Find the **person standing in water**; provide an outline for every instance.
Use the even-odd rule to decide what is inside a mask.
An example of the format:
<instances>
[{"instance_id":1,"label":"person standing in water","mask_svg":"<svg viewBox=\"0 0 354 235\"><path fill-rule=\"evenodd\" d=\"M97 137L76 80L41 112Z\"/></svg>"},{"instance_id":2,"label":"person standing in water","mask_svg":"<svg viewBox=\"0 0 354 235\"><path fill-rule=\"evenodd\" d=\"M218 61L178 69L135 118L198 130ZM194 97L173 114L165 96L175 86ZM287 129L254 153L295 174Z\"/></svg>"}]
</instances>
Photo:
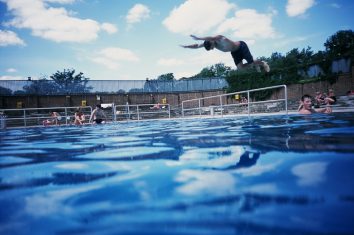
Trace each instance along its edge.
<instances>
[{"instance_id":1,"label":"person standing in water","mask_svg":"<svg viewBox=\"0 0 354 235\"><path fill-rule=\"evenodd\" d=\"M89 121L89 123L100 124L104 123L105 118L106 120L106 115L102 108L100 104L97 104L95 109L92 111Z\"/></svg>"},{"instance_id":2,"label":"person standing in water","mask_svg":"<svg viewBox=\"0 0 354 235\"><path fill-rule=\"evenodd\" d=\"M306 94L301 97L300 104L298 110L299 114L305 114L322 113L331 113L332 111L333 110L329 107L318 109L313 109L312 106L312 97L309 95Z\"/></svg>"}]
</instances>

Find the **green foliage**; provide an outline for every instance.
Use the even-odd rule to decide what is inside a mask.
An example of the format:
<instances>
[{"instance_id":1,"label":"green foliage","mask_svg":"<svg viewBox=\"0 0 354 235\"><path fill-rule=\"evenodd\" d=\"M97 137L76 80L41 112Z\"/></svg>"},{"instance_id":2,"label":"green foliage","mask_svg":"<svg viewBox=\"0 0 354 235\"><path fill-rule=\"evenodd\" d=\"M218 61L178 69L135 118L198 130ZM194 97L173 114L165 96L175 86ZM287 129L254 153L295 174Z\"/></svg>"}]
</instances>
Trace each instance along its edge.
<instances>
[{"instance_id":1,"label":"green foliage","mask_svg":"<svg viewBox=\"0 0 354 235\"><path fill-rule=\"evenodd\" d=\"M0 95L11 95L12 94L12 90L4 87L0 86Z\"/></svg>"},{"instance_id":2,"label":"green foliage","mask_svg":"<svg viewBox=\"0 0 354 235\"><path fill-rule=\"evenodd\" d=\"M203 68L201 72L198 74L193 76L192 78L202 78L219 77L227 77L230 73L232 71L231 67L226 66L222 63L218 63L209 67Z\"/></svg>"},{"instance_id":3,"label":"green foliage","mask_svg":"<svg viewBox=\"0 0 354 235\"><path fill-rule=\"evenodd\" d=\"M32 80L30 85L23 86L23 89L26 94L39 94L43 95L58 94L71 94L88 92L93 88L87 86L87 81L88 83L89 78L84 77L82 72L76 75L75 74L75 70L65 70L61 72L58 71L50 77L53 80L49 80L45 77L41 79L37 80Z\"/></svg>"},{"instance_id":4,"label":"green foliage","mask_svg":"<svg viewBox=\"0 0 354 235\"><path fill-rule=\"evenodd\" d=\"M43 79L36 80L32 80L30 84L31 85L25 85L23 88L25 94L54 94L58 93L58 86L52 81L47 80L46 78L41 78Z\"/></svg>"},{"instance_id":5,"label":"green foliage","mask_svg":"<svg viewBox=\"0 0 354 235\"><path fill-rule=\"evenodd\" d=\"M227 92L231 92L242 91L260 88L270 86L281 84L275 79L273 79L271 74L260 73L252 70L247 70L245 71L235 71L231 72L229 76L226 79L229 85ZM252 98L256 100L260 100L264 99L268 97L273 93L269 90L262 91L254 92L250 94Z\"/></svg>"},{"instance_id":6,"label":"green foliage","mask_svg":"<svg viewBox=\"0 0 354 235\"><path fill-rule=\"evenodd\" d=\"M158 77L157 80L160 81L171 81L175 80L173 73L166 73L168 74L163 74Z\"/></svg>"},{"instance_id":7,"label":"green foliage","mask_svg":"<svg viewBox=\"0 0 354 235\"><path fill-rule=\"evenodd\" d=\"M82 92L90 92L88 91L92 89L92 87L86 87L89 78L84 77L83 73L81 72L75 75L75 71L74 69L70 70L71 69L65 70L62 72L57 71L56 73L49 77L55 82L59 89L59 92L75 93Z\"/></svg>"},{"instance_id":8,"label":"green foliage","mask_svg":"<svg viewBox=\"0 0 354 235\"><path fill-rule=\"evenodd\" d=\"M337 80L337 74L332 73L331 68L333 60L340 58L351 58L352 64L354 63L354 33L351 29L344 31L339 31L328 39L325 44L326 51L313 52L310 47L300 50L296 47L290 51L284 56L277 52L273 53L270 58L263 58L261 59L267 61L271 68L271 72L267 74L258 73L253 70L245 71L234 71L226 78L229 84L228 92L232 92L258 88L282 84L305 83L318 80L327 81L331 84L334 84ZM309 68L314 65L318 65L322 71L315 78L309 77L308 72ZM254 95L259 98L265 95L266 93ZM266 77L271 79L265 79Z\"/></svg>"},{"instance_id":9,"label":"green foliage","mask_svg":"<svg viewBox=\"0 0 354 235\"><path fill-rule=\"evenodd\" d=\"M329 37L324 44L327 53L333 58L345 56L343 57L352 57L354 53L354 32L351 30L342 30L340 31L339 31L335 34Z\"/></svg>"}]
</instances>

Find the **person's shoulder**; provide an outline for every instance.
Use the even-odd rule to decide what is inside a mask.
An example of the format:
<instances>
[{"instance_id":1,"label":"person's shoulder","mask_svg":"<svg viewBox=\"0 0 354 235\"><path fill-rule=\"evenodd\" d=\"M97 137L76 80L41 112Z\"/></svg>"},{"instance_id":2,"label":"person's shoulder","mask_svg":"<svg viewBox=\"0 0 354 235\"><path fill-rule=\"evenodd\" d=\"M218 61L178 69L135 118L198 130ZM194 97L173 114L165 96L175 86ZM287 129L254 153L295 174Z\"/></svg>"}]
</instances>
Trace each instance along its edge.
<instances>
[{"instance_id":1,"label":"person's shoulder","mask_svg":"<svg viewBox=\"0 0 354 235\"><path fill-rule=\"evenodd\" d=\"M313 113L312 110L302 109L300 111L299 109L299 114L312 114Z\"/></svg>"},{"instance_id":2,"label":"person's shoulder","mask_svg":"<svg viewBox=\"0 0 354 235\"><path fill-rule=\"evenodd\" d=\"M213 39L218 40L227 39L225 36L221 35L217 35L213 37L215 38Z\"/></svg>"}]
</instances>

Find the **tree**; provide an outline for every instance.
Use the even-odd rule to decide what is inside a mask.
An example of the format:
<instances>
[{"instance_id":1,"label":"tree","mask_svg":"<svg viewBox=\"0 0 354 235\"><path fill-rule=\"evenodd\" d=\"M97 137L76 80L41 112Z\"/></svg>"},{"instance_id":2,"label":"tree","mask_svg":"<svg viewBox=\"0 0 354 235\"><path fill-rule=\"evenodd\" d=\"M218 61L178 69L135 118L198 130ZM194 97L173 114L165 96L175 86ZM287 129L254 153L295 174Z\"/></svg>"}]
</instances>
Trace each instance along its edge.
<instances>
[{"instance_id":1,"label":"tree","mask_svg":"<svg viewBox=\"0 0 354 235\"><path fill-rule=\"evenodd\" d=\"M211 67L205 67L207 68L203 68L200 73L192 77L197 78L204 78L215 77L215 74Z\"/></svg>"},{"instance_id":2,"label":"tree","mask_svg":"<svg viewBox=\"0 0 354 235\"><path fill-rule=\"evenodd\" d=\"M175 80L173 73L166 73L168 74L163 74L159 76L158 76L157 80L160 81L171 81Z\"/></svg>"},{"instance_id":3,"label":"tree","mask_svg":"<svg viewBox=\"0 0 354 235\"><path fill-rule=\"evenodd\" d=\"M200 73L192 77L195 78L202 78L219 77L227 77L230 73L232 71L231 67L226 66L222 63L218 63L209 67L203 68Z\"/></svg>"},{"instance_id":4,"label":"tree","mask_svg":"<svg viewBox=\"0 0 354 235\"><path fill-rule=\"evenodd\" d=\"M219 63L212 66L212 70L213 70L216 77L224 77L228 76L231 70L232 70L231 67L227 66L226 67L223 63Z\"/></svg>"},{"instance_id":5,"label":"tree","mask_svg":"<svg viewBox=\"0 0 354 235\"><path fill-rule=\"evenodd\" d=\"M44 95L57 94L59 89L57 84L56 84L52 81L45 79L47 78L41 78L43 79L36 80L32 80L30 83L30 85L25 85L23 88L25 94L31 94Z\"/></svg>"},{"instance_id":6,"label":"tree","mask_svg":"<svg viewBox=\"0 0 354 235\"><path fill-rule=\"evenodd\" d=\"M53 80L50 80L45 77L41 79L37 80L32 80L30 85L23 86L23 89L26 94L33 94L46 95L61 94L82 93L86 93L90 91L93 87L88 87L87 84L89 78L84 77L82 72L76 75L75 75L75 70L66 70L64 69L63 73L58 71L50 77Z\"/></svg>"},{"instance_id":7,"label":"tree","mask_svg":"<svg viewBox=\"0 0 354 235\"><path fill-rule=\"evenodd\" d=\"M339 57L342 56L349 56L353 58L354 50L354 32L351 30L343 30L339 31L335 34L329 37L324 44L327 53L333 58Z\"/></svg>"},{"instance_id":8,"label":"tree","mask_svg":"<svg viewBox=\"0 0 354 235\"><path fill-rule=\"evenodd\" d=\"M56 73L49 77L58 85L59 89L59 92L66 93L83 93L88 92L93 88L91 87L87 87L87 83L89 79L89 78L84 77L82 72L78 73L80 74L74 75L75 71L74 69L70 70L71 69L65 70L62 72L57 71Z\"/></svg>"},{"instance_id":9,"label":"tree","mask_svg":"<svg viewBox=\"0 0 354 235\"><path fill-rule=\"evenodd\" d=\"M12 94L12 90L4 87L0 86L0 95L11 95Z\"/></svg>"}]
</instances>

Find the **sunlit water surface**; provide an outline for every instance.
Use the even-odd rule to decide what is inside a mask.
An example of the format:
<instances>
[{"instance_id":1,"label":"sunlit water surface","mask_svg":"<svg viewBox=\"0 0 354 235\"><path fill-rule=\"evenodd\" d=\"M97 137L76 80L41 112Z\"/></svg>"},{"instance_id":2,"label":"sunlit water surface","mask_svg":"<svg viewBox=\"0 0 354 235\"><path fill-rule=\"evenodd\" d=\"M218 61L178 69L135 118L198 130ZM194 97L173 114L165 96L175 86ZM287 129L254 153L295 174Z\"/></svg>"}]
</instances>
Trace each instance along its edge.
<instances>
[{"instance_id":1,"label":"sunlit water surface","mask_svg":"<svg viewBox=\"0 0 354 235\"><path fill-rule=\"evenodd\" d=\"M274 116L246 118L167 120L139 122L128 122L97 126L14 129L0 131L0 234L354 234L354 125L353 112L339 114L303 116Z\"/></svg>"}]
</instances>

